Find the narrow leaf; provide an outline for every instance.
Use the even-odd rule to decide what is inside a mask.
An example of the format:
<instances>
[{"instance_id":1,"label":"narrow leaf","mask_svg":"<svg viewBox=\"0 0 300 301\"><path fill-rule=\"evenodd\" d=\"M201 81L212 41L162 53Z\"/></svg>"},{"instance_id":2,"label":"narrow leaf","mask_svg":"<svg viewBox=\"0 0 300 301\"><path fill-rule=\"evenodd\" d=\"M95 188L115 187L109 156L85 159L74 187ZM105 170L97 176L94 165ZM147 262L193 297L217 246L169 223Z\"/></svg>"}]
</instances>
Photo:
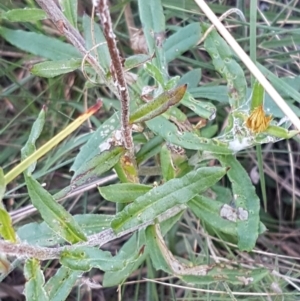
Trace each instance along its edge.
<instances>
[{"instance_id":1,"label":"narrow leaf","mask_svg":"<svg viewBox=\"0 0 300 301\"><path fill-rule=\"evenodd\" d=\"M105 151L86 162L76 171L69 186L59 192L54 196L56 200L58 200L74 192L78 189L80 190L83 186L91 184L90 183L94 180L98 179L100 175L107 171L111 169L117 164L121 157L125 153L125 149L122 147L116 147L109 151Z\"/></svg>"},{"instance_id":2,"label":"narrow leaf","mask_svg":"<svg viewBox=\"0 0 300 301\"><path fill-rule=\"evenodd\" d=\"M77 185L89 178L93 177L97 177L112 168L120 158L125 151L123 147L116 147L108 151L103 151L101 154L97 155L88 161L83 164L80 168L76 170L72 178L72 183Z\"/></svg>"},{"instance_id":3,"label":"narrow leaf","mask_svg":"<svg viewBox=\"0 0 300 301\"><path fill-rule=\"evenodd\" d=\"M156 82L158 84L163 88L165 89L165 80L161 71L158 67L151 62L147 62L145 65L145 72L146 70L149 74Z\"/></svg>"},{"instance_id":4,"label":"narrow leaf","mask_svg":"<svg viewBox=\"0 0 300 301\"><path fill-rule=\"evenodd\" d=\"M25 262L24 269L24 274L27 281L25 285L25 292L26 300L31 301L38 301L42 300L45 301L50 300L44 288L44 285L45 281L44 276L41 270L40 269L40 264L38 260L34 259L30 259Z\"/></svg>"},{"instance_id":5,"label":"narrow leaf","mask_svg":"<svg viewBox=\"0 0 300 301\"><path fill-rule=\"evenodd\" d=\"M166 145L167 144L164 144L161 149L160 154L160 158L161 170L164 181L166 182L174 178L176 174L175 169L172 158L172 156L171 152Z\"/></svg>"},{"instance_id":6,"label":"narrow leaf","mask_svg":"<svg viewBox=\"0 0 300 301\"><path fill-rule=\"evenodd\" d=\"M0 27L0 35L7 41L16 47L22 50L30 53L36 55L52 60L65 60L75 58L81 58L81 55L77 49L71 45L63 42L55 38L48 37L44 35L33 32L31 32L20 30L13 30L2 27Z\"/></svg>"},{"instance_id":7,"label":"narrow leaf","mask_svg":"<svg viewBox=\"0 0 300 301\"><path fill-rule=\"evenodd\" d=\"M43 129L45 122L46 114L46 110L44 106L33 124L27 141L23 148L21 150L21 154L22 162L36 151L36 147L35 144L41 133ZM36 161L33 161L31 165L31 166L28 167L27 173L31 174L35 169L36 163Z\"/></svg>"},{"instance_id":8,"label":"narrow leaf","mask_svg":"<svg viewBox=\"0 0 300 301\"><path fill-rule=\"evenodd\" d=\"M45 222L39 223L33 222L20 227L17 232L18 237L23 241L26 241L28 244L38 246L52 246L64 243L64 240L55 232L50 228L49 228ZM113 215L95 214L83 214L81 215L74 215L73 217L78 224L85 235L88 236L102 231L109 228Z\"/></svg>"},{"instance_id":9,"label":"narrow leaf","mask_svg":"<svg viewBox=\"0 0 300 301\"><path fill-rule=\"evenodd\" d=\"M181 100L185 93L187 87L188 86L184 85L177 88L164 92L155 99L143 105L136 110L130 117L130 123L144 122L153 118L163 113L170 107L176 104Z\"/></svg>"},{"instance_id":10,"label":"narrow leaf","mask_svg":"<svg viewBox=\"0 0 300 301\"><path fill-rule=\"evenodd\" d=\"M77 11L78 1L76 0L59 0L59 3L62 11L65 16L73 26L73 27L77 28Z\"/></svg>"},{"instance_id":11,"label":"narrow leaf","mask_svg":"<svg viewBox=\"0 0 300 301\"><path fill-rule=\"evenodd\" d=\"M180 85L186 83L188 86L188 91L192 88L194 88L198 87L199 84L201 79L202 73L202 72L200 68L195 68L197 69L193 69L183 75L180 79L178 84ZM200 31L200 27L199 25L199 29ZM192 24L194 24L193 22Z\"/></svg>"},{"instance_id":12,"label":"narrow leaf","mask_svg":"<svg viewBox=\"0 0 300 301\"><path fill-rule=\"evenodd\" d=\"M139 15L141 22L143 26L143 30L148 48L151 55L155 53L155 57L153 59L155 66L163 73L163 77L167 79L167 65L165 57L165 52L162 46L165 38L165 18L162 5L160 0L156 0L148 1L138 0Z\"/></svg>"},{"instance_id":13,"label":"narrow leaf","mask_svg":"<svg viewBox=\"0 0 300 301\"><path fill-rule=\"evenodd\" d=\"M172 274L172 270L169 266L167 261L165 259L164 255L161 250L158 236L156 235L155 226L153 225L149 225L151 226L148 226L145 233L146 233L147 249L148 247L151 251L149 253L152 262L155 269L158 270L162 270L168 273Z\"/></svg>"},{"instance_id":14,"label":"narrow leaf","mask_svg":"<svg viewBox=\"0 0 300 301\"><path fill-rule=\"evenodd\" d=\"M148 185L137 184L131 183L123 183L121 184L116 184L102 187L98 187L98 189L103 198L104 198L109 201L120 203L126 203L134 201L135 199L149 191L152 187Z\"/></svg>"},{"instance_id":15,"label":"narrow leaf","mask_svg":"<svg viewBox=\"0 0 300 301\"><path fill-rule=\"evenodd\" d=\"M148 55L144 54L138 54L131 56L125 59L124 66L126 70L127 71L133 68L135 68L149 61L152 57Z\"/></svg>"},{"instance_id":16,"label":"narrow leaf","mask_svg":"<svg viewBox=\"0 0 300 301\"><path fill-rule=\"evenodd\" d=\"M59 75L69 73L81 67L81 59L71 59L71 60L49 61L44 62L40 63L34 65L32 69L30 70L32 74L42 77L48 78L52 78Z\"/></svg>"},{"instance_id":17,"label":"narrow leaf","mask_svg":"<svg viewBox=\"0 0 300 301\"><path fill-rule=\"evenodd\" d=\"M36 162L37 160L48 152L66 137L70 134L75 130L85 121L92 115L103 105L100 101L93 106L86 111L88 112L83 113L68 126L40 148L29 156L14 168L10 172L5 175L5 180L6 184L10 182L32 164Z\"/></svg>"},{"instance_id":18,"label":"narrow leaf","mask_svg":"<svg viewBox=\"0 0 300 301\"><path fill-rule=\"evenodd\" d=\"M55 275L51 277L45 286L45 290L48 294L49 296L49 300L54 301L65 301L67 298L72 289L76 282L78 280L82 273L81 271L75 271L63 266L58 269L58 270Z\"/></svg>"},{"instance_id":19,"label":"narrow leaf","mask_svg":"<svg viewBox=\"0 0 300 301\"><path fill-rule=\"evenodd\" d=\"M159 153L163 141L162 137L158 136L154 136L154 137L144 144L143 145L136 155L136 159L138 164L139 164L154 156Z\"/></svg>"},{"instance_id":20,"label":"narrow leaf","mask_svg":"<svg viewBox=\"0 0 300 301\"><path fill-rule=\"evenodd\" d=\"M124 267L125 263L124 260L117 260L112 256L110 252L101 250L97 248L91 247L83 246L81 247L76 247L71 250L67 250L62 252L60 260L61 264L73 270L82 271L88 271L95 267L103 271L107 271L118 270Z\"/></svg>"},{"instance_id":21,"label":"narrow leaf","mask_svg":"<svg viewBox=\"0 0 300 301\"><path fill-rule=\"evenodd\" d=\"M31 199L32 203L37 209L40 213L42 217L49 227L55 232L68 242L72 243L76 243L82 241L86 241L86 238L79 225L75 221L71 214L64 209L61 205L57 203L51 195L34 179L30 176L25 175L25 179L29 195Z\"/></svg>"},{"instance_id":22,"label":"narrow leaf","mask_svg":"<svg viewBox=\"0 0 300 301\"><path fill-rule=\"evenodd\" d=\"M35 22L41 20L47 19L47 14L42 9L32 8L26 8L22 9L13 9L8 11L1 14L1 17L11 22Z\"/></svg>"},{"instance_id":23,"label":"narrow leaf","mask_svg":"<svg viewBox=\"0 0 300 301\"><path fill-rule=\"evenodd\" d=\"M181 55L185 52L191 49L196 46L202 35L201 30L200 23L195 22L183 27L181 27L178 31L167 38L165 43L164 43L163 47L166 53L166 59L168 63Z\"/></svg>"},{"instance_id":24,"label":"narrow leaf","mask_svg":"<svg viewBox=\"0 0 300 301\"><path fill-rule=\"evenodd\" d=\"M216 282L225 281L229 283L234 285L245 286L249 286L256 283L271 273L266 269L259 269L261 268L251 270L247 269L237 268L231 267L227 267L224 265L215 265L205 276L201 276L187 275L180 277L183 281L192 284L203 285L207 285Z\"/></svg>"},{"instance_id":25,"label":"narrow leaf","mask_svg":"<svg viewBox=\"0 0 300 301\"><path fill-rule=\"evenodd\" d=\"M289 139L293 137L298 134L299 134L299 131L297 130L290 130L290 131L284 128L277 126L275 126L269 125L265 132L273 136L280 138Z\"/></svg>"},{"instance_id":26,"label":"narrow leaf","mask_svg":"<svg viewBox=\"0 0 300 301\"><path fill-rule=\"evenodd\" d=\"M264 97L265 93L264 94L264 89L260 83L256 81L255 82L253 88L253 92L251 100L251 108L250 106L251 111L252 111L259 106L263 105L264 101Z\"/></svg>"},{"instance_id":27,"label":"narrow leaf","mask_svg":"<svg viewBox=\"0 0 300 301\"><path fill-rule=\"evenodd\" d=\"M120 124L119 116L116 112L113 116L108 119L94 132L92 134L87 142L81 147L79 152L75 159L73 164L70 169L72 171L77 171L83 164L91 159L101 152L99 146L110 137L115 130L119 128Z\"/></svg>"},{"instance_id":28,"label":"narrow leaf","mask_svg":"<svg viewBox=\"0 0 300 301\"><path fill-rule=\"evenodd\" d=\"M207 50L212 59L215 68L223 77L227 82L229 100L230 104L233 108L237 108L241 106L246 101L246 97L247 85L243 70L240 65L236 62L234 58L231 50L229 46L222 37L218 34L216 30L213 30L206 38L204 44L205 49Z\"/></svg>"},{"instance_id":29,"label":"narrow leaf","mask_svg":"<svg viewBox=\"0 0 300 301\"><path fill-rule=\"evenodd\" d=\"M196 216L203 222L205 223L207 229L208 225L210 229L216 233L224 233L231 236L231 237L235 237L237 242L237 228L236 223L230 221L221 217L220 214L221 209L224 203L214 200L204 196L197 196L188 202L188 205Z\"/></svg>"},{"instance_id":30,"label":"narrow leaf","mask_svg":"<svg viewBox=\"0 0 300 301\"><path fill-rule=\"evenodd\" d=\"M3 206L1 209L0 207L0 234L4 239L15 243L17 241L16 239L16 235L13 227L12 224L11 218L9 214L5 209Z\"/></svg>"},{"instance_id":31,"label":"narrow leaf","mask_svg":"<svg viewBox=\"0 0 300 301\"><path fill-rule=\"evenodd\" d=\"M213 140L197 136L197 135L191 132L180 132L176 126L172 123L162 116L159 116L155 118L146 122L147 126L156 134L160 136L170 143L176 145L180 146L187 149L206 151L213 153L220 154L230 154L233 152L226 146L216 144Z\"/></svg>"},{"instance_id":32,"label":"narrow leaf","mask_svg":"<svg viewBox=\"0 0 300 301\"><path fill-rule=\"evenodd\" d=\"M103 286L108 287L115 286L121 284L140 266L147 256L151 248L148 247L145 236L145 229L141 229L128 240L121 248L118 253L115 257L118 260L126 260L126 264L121 270L105 272L103 280ZM161 223L161 229L162 235L165 235L178 221L182 217L182 212L181 212L166 220Z\"/></svg>"},{"instance_id":33,"label":"narrow leaf","mask_svg":"<svg viewBox=\"0 0 300 301\"><path fill-rule=\"evenodd\" d=\"M212 120L213 118L216 114L216 107L212 104L208 102L201 101L195 100L191 94L187 92L184 96L181 102L181 104L182 104L187 107L193 111L199 116L209 120Z\"/></svg>"},{"instance_id":34,"label":"narrow leaf","mask_svg":"<svg viewBox=\"0 0 300 301\"><path fill-rule=\"evenodd\" d=\"M111 225L115 232L119 232L152 220L167 210L179 204L183 204L187 202L196 195L210 187L223 177L226 172L226 169L217 167L208 168L204 167L189 173L179 179L174 179L169 181L163 185L152 189L148 192L138 198L132 203L126 206L124 210L118 213L112 221Z\"/></svg>"},{"instance_id":35,"label":"narrow leaf","mask_svg":"<svg viewBox=\"0 0 300 301\"><path fill-rule=\"evenodd\" d=\"M145 259L147 252L145 249L145 245L144 230L141 231L133 235L121 248L118 253L114 258L118 261L126 260L126 263L122 269L115 271L111 271L105 272L103 280L103 287L110 287L115 286L121 284L131 275L134 270L136 270Z\"/></svg>"},{"instance_id":36,"label":"narrow leaf","mask_svg":"<svg viewBox=\"0 0 300 301\"><path fill-rule=\"evenodd\" d=\"M235 157L231 156L219 156L219 160L223 166L230 167L227 174L232 184L232 190L235 197L234 201L238 214L237 219L238 245L239 249L245 251L251 251L254 247L259 234L260 222L259 218L260 202L259 198L256 194L250 178L247 173Z\"/></svg>"}]
</instances>

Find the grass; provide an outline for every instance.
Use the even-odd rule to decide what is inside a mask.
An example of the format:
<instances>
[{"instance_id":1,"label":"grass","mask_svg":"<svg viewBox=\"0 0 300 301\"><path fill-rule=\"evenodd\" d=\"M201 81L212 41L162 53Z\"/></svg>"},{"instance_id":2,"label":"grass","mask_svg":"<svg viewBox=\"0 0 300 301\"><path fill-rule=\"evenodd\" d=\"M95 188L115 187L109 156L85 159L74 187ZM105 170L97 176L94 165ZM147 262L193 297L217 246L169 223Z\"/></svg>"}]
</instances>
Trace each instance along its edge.
<instances>
[{"instance_id":1,"label":"grass","mask_svg":"<svg viewBox=\"0 0 300 301\"><path fill-rule=\"evenodd\" d=\"M128 261L146 257L129 275L125 282L117 286L100 288L106 276L96 265L81 274L66 300L296 300L300 299L299 232L299 135L291 139L258 145L238 151L237 157L252 181L260 201L260 220L268 230L258 237L255 247L250 253L241 251L230 235L225 235L203 218L198 218L192 206L162 228L165 244L156 240L166 259L170 250L174 256L167 265L160 258L146 255L156 250L148 235L126 234L103 245L101 249L110 252L115 258L114 265L120 257L136 252L137 258L126 257ZM45 124L36 145L37 150L59 134L99 98L103 99L103 107L59 143L58 138L54 138L58 145L50 149L38 161L33 176L53 196L69 185L74 174L69 169L76 162L80 147L86 145L93 132L121 108L118 99L106 85L92 84L100 79L91 67L84 69L91 80L86 79L79 68L72 72L52 78L39 77L30 73L31 66L42 61L40 55L32 55L1 38L0 73L1 96L0 109L0 164L6 176L16 165L19 175L22 171L19 166L21 150L25 145L33 125L43 107L47 107ZM246 22L231 14L222 22L234 38L249 55L253 62L258 62L278 77L277 81L268 76L269 80L287 102L294 105L293 112L299 117L299 51L299 9L296 1L285 2L279 1L265 1L268 5L265 11L257 10L258 2L252 0L250 6L244 1L212 1L211 8L219 16L229 9L237 6L246 17ZM96 186L104 187L112 183L129 182L165 187L175 177L182 178L190 169L185 162L197 162L193 167L212 165L219 167L220 155L197 161L196 151L187 147L184 158L167 150L167 157L162 157L162 139L158 134L154 140L155 127L149 123L142 133L133 133L136 155L124 164L120 163L115 168L117 174L110 168L97 177L91 176L68 195L56 199L72 216L88 214L112 215L124 211L125 204L112 202L100 195ZM140 27L141 12L136 1L111 1L110 9L113 27L118 39L117 46L122 57L126 58L134 54L133 41L139 43L139 52L147 45L131 27ZM10 215L15 230L19 231L25 226L48 219L34 208L23 175L8 181L2 202ZM198 47L193 46L168 63L168 71L171 76L184 76L189 71L201 68L201 78L198 87L226 85L226 79L218 73L202 42ZM233 279L237 278L239 269L246 271L265 269L268 273L253 284L248 284L246 275L242 280L244 285L232 286L232 279L211 282L202 279L189 281L169 271L177 261L188 266L220 265L221 272L227 267L234 270ZM0 258L2 265L1 270L0 297L4 300L24 300L22 293L26 282L23 273L25 260L19 253L17 257L10 253ZM196 22L209 22L194 1L174 1L162 0L166 22L166 38L170 36L180 28ZM227 93L205 98L216 107L216 118L212 120L204 119L186 106L179 107L193 126L202 121L207 125L201 132L209 138L218 136L227 125L230 112ZM131 70L133 75L138 75L138 82L129 84L132 107L137 106L143 86L156 84L155 97L161 93L158 73L149 67L145 73L144 61ZM56 26L48 20L33 22L13 22L3 19L2 27L38 33L66 41ZM227 204L234 202L233 185L229 174L200 196L218 200L226 199ZM60 256L52 260L41 260L41 270L32 268L35 277L42 272L47 283L61 267ZM91 16L91 3L79 1L78 10L78 28L84 32L83 11ZM6 1L0 5L1 12L35 5L23 1ZM245 73L248 86L253 88L254 78L238 56L233 56ZM46 247L47 230L43 229L34 236L39 245ZM164 166L170 153L181 175L173 175L169 165ZM123 250L130 238L138 240L137 249L131 252ZM270 113L279 120L281 111L270 101ZM110 224L102 220L88 226L91 231L100 225L109 229ZM280 90L281 80L286 77L291 88ZM53 249L63 245L62 238L49 236L55 241ZM139 167L139 178L136 173L135 161L145 163ZM154 60L160 58L160 49L153 47L157 54ZM98 158L103 166L113 158L102 160ZM187 124L175 120L174 124L182 126ZM112 86L111 77L107 76L107 84ZM139 159L139 150L145 154ZM165 174L160 172L161 168L166 168ZM105 63L101 65L108 74ZM33 266L35 261L26 261ZM161 83L168 82L166 76ZM159 231L149 227L150 231Z\"/></svg>"}]
</instances>

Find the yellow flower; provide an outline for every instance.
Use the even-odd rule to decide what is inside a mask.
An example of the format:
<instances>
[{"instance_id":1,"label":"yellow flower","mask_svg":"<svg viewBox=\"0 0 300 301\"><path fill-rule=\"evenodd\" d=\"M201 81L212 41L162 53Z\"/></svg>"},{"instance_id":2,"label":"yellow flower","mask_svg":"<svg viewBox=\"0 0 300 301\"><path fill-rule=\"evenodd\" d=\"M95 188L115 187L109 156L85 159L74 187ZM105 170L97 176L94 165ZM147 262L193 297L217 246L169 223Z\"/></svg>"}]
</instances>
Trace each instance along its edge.
<instances>
[{"instance_id":1,"label":"yellow flower","mask_svg":"<svg viewBox=\"0 0 300 301\"><path fill-rule=\"evenodd\" d=\"M253 110L251 114L247 119L246 121L246 125L252 132L256 133L260 133L266 130L272 118L272 116L266 116L262 105L260 105Z\"/></svg>"}]
</instances>

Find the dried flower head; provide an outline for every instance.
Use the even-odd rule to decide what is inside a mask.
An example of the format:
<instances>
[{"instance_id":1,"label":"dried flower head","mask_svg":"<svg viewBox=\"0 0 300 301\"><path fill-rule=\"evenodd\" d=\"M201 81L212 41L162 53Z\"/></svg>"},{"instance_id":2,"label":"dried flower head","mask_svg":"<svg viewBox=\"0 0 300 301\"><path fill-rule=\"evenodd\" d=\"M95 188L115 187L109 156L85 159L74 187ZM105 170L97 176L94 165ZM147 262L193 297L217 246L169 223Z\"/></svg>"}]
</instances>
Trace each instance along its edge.
<instances>
[{"instance_id":1,"label":"dried flower head","mask_svg":"<svg viewBox=\"0 0 300 301\"><path fill-rule=\"evenodd\" d=\"M256 133L260 133L266 130L272 118L272 116L266 116L265 112L264 112L262 104L253 110L251 114L247 119L246 121L246 125L252 132Z\"/></svg>"}]
</instances>

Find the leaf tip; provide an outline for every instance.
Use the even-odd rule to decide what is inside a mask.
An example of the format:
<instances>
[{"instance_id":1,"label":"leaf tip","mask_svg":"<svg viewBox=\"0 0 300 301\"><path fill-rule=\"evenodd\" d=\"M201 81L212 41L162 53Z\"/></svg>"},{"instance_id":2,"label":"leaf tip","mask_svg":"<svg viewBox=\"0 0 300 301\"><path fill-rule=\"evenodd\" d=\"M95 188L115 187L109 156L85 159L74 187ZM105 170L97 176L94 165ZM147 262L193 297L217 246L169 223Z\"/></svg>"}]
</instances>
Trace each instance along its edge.
<instances>
[{"instance_id":1,"label":"leaf tip","mask_svg":"<svg viewBox=\"0 0 300 301\"><path fill-rule=\"evenodd\" d=\"M99 99L98 98L96 104L91 107L88 109L87 110L83 115L91 115L93 114L101 108L103 103L101 103L103 102Z\"/></svg>"}]
</instances>

